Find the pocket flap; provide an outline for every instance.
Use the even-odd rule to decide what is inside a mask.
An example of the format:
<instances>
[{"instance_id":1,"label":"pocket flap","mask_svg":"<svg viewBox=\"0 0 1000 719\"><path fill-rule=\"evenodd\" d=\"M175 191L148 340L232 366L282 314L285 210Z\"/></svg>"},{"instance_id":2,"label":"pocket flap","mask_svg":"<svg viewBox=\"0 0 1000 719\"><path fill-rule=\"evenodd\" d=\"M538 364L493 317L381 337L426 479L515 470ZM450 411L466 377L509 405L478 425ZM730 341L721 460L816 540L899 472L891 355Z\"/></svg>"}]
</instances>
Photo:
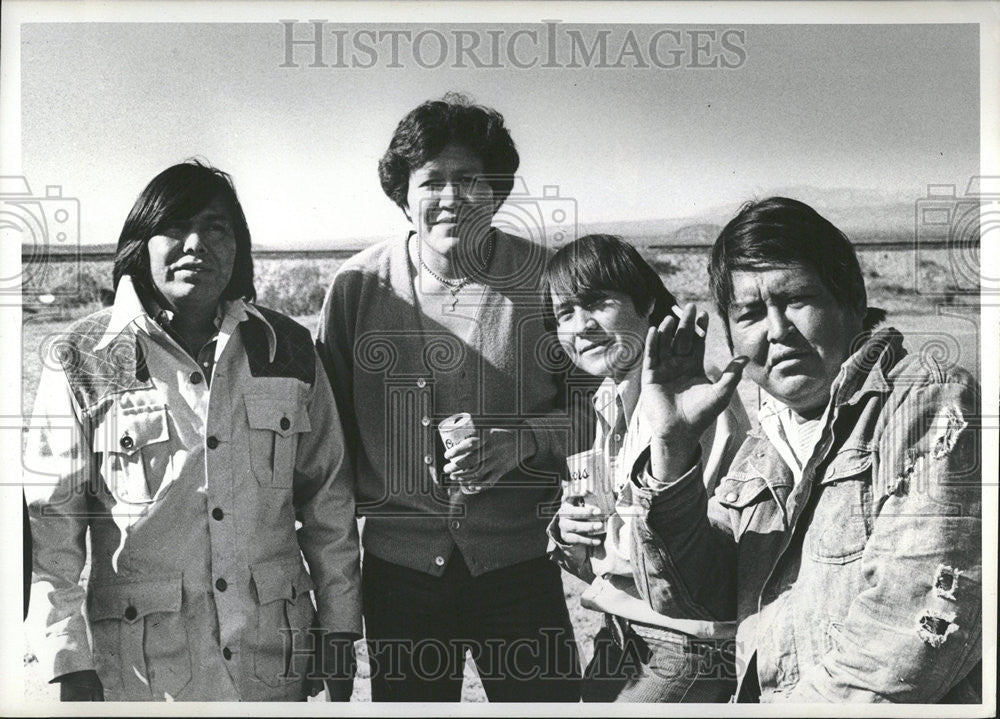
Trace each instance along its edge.
<instances>
[{"instance_id":1,"label":"pocket flap","mask_svg":"<svg viewBox=\"0 0 1000 719\"><path fill-rule=\"evenodd\" d=\"M175 576L119 581L108 584L91 584L88 593L88 616L93 621L117 619L131 623L139 620L148 614L156 612L180 612L182 601L182 584L180 575Z\"/></svg>"},{"instance_id":2,"label":"pocket flap","mask_svg":"<svg viewBox=\"0 0 1000 719\"><path fill-rule=\"evenodd\" d=\"M295 601L298 596L315 588L314 584L300 558L296 557L273 560L256 564L251 567L251 572L259 604L263 605L278 600Z\"/></svg>"},{"instance_id":3,"label":"pocket flap","mask_svg":"<svg viewBox=\"0 0 1000 719\"><path fill-rule=\"evenodd\" d=\"M822 485L828 483L865 472L872 465L874 453L870 450L866 450L858 448L845 448L838 452L829 463L821 481Z\"/></svg>"},{"instance_id":4,"label":"pocket flap","mask_svg":"<svg viewBox=\"0 0 1000 719\"><path fill-rule=\"evenodd\" d=\"M311 430L308 414L302 405L287 398L267 395L245 395L244 400L247 412L248 421L251 428L272 431L284 437L294 433L307 432Z\"/></svg>"},{"instance_id":5,"label":"pocket flap","mask_svg":"<svg viewBox=\"0 0 1000 719\"><path fill-rule=\"evenodd\" d=\"M766 497L770 497L770 492L766 481L761 477L747 477L729 476L722 479L716 489L715 496L720 505L725 507L740 510Z\"/></svg>"},{"instance_id":6,"label":"pocket flap","mask_svg":"<svg viewBox=\"0 0 1000 719\"><path fill-rule=\"evenodd\" d=\"M92 445L95 452L124 454L131 455L143 447L158 442L167 441L169 437L166 406L152 406L132 407L125 409L116 406L114 410L109 412L96 427L93 436Z\"/></svg>"}]
</instances>

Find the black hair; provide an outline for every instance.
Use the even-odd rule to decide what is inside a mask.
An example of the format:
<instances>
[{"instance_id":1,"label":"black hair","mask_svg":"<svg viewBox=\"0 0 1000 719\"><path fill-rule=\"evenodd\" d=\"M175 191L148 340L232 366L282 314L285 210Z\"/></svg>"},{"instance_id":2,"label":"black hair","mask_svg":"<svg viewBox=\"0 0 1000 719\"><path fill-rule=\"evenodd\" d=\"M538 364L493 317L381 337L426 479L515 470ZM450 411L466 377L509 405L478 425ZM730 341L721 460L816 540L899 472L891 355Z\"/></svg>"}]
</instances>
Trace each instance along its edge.
<instances>
[{"instance_id":1,"label":"black hair","mask_svg":"<svg viewBox=\"0 0 1000 719\"><path fill-rule=\"evenodd\" d=\"M490 108L474 104L467 96L457 93L448 93L440 100L425 102L408 113L399 123L392 137L389 147L379 162L379 177L383 191L400 208L407 211L407 197L410 174L438 155L449 144L454 143L469 149L481 159L486 177L492 188L497 208L511 192L515 173L519 165L519 155L500 113Z\"/></svg>"},{"instance_id":2,"label":"black hair","mask_svg":"<svg viewBox=\"0 0 1000 719\"><path fill-rule=\"evenodd\" d=\"M121 277L130 275L140 297L152 297L154 290L150 269L147 243L150 239L176 223L189 220L217 199L221 199L228 210L234 231L236 250L232 275L221 299L244 298L252 302L256 297L253 279L254 273L252 260L250 231L231 178L227 173L196 160L190 160L166 169L153 178L136 200L123 226L116 249L113 272L113 286L116 291Z\"/></svg>"},{"instance_id":3,"label":"black hair","mask_svg":"<svg viewBox=\"0 0 1000 719\"><path fill-rule=\"evenodd\" d=\"M630 297L637 313L642 316L651 311L649 325L658 325L677 302L673 295L667 290L658 274L642 257L634 247L617 236L605 234L589 234L560 248L551 258L545 270L545 291L544 302L552 314L552 293L585 305L607 292L620 292Z\"/></svg>"},{"instance_id":4,"label":"black hair","mask_svg":"<svg viewBox=\"0 0 1000 719\"><path fill-rule=\"evenodd\" d=\"M710 284L716 305L731 343L728 313L733 298L732 272L778 268L799 264L813 270L841 307L853 310L863 317L863 328L867 331L885 319L885 312L877 308L869 308L863 275L853 246L843 232L805 203L784 197L772 197L745 203L734 218L724 227L713 246L709 267Z\"/></svg>"}]
</instances>

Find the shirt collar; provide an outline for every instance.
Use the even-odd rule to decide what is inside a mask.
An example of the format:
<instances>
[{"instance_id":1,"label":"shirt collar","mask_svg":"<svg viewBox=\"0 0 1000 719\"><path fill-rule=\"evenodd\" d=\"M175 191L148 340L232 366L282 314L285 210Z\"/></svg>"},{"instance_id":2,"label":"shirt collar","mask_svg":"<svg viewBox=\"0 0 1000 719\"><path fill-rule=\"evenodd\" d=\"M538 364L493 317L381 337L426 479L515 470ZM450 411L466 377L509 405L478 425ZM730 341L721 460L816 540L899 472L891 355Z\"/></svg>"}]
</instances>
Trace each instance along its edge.
<instances>
[{"instance_id":1,"label":"shirt collar","mask_svg":"<svg viewBox=\"0 0 1000 719\"><path fill-rule=\"evenodd\" d=\"M641 387L641 364L635 368L620 382L616 386L616 394L620 400L626 414L626 419L630 421L639 399Z\"/></svg>"},{"instance_id":2,"label":"shirt collar","mask_svg":"<svg viewBox=\"0 0 1000 719\"><path fill-rule=\"evenodd\" d=\"M871 335L860 348L844 361L831 387L831 396L835 405L851 404L856 402L865 395L873 392L886 393L891 390L885 375L884 366L888 363L890 367L902 356L902 335L893 328L886 328ZM761 402L758 416L761 420L789 409L787 406L776 398L761 390Z\"/></svg>"},{"instance_id":3,"label":"shirt collar","mask_svg":"<svg viewBox=\"0 0 1000 719\"><path fill-rule=\"evenodd\" d=\"M838 405L856 403L864 396L871 393L887 394L891 388L884 372L896 364L906 352L902 345L902 334L892 327L886 327L870 335L858 350L845 361L834 384L834 396Z\"/></svg>"},{"instance_id":4,"label":"shirt collar","mask_svg":"<svg viewBox=\"0 0 1000 719\"><path fill-rule=\"evenodd\" d=\"M103 336L94 348L96 350L104 349L132 323L136 321L139 330L149 334L153 318L148 313L137 293L131 277L127 275L121 278L116 291L110 319ZM215 317L215 327L220 330L228 317L234 325L248 320L251 315L264 324L269 346L269 361L273 362L276 351L277 339L273 327L257 308L241 298L221 302ZM165 312L168 319L172 319L173 312L160 307L154 300L150 309L154 314Z\"/></svg>"},{"instance_id":5,"label":"shirt collar","mask_svg":"<svg viewBox=\"0 0 1000 719\"><path fill-rule=\"evenodd\" d=\"M629 422L638 402L641 389L641 364L636 367L623 379L617 383L610 377L605 377L593 398L595 410L609 424L613 424L615 419L615 400L619 398L626 414L626 418Z\"/></svg>"},{"instance_id":6,"label":"shirt collar","mask_svg":"<svg viewBox=\"0 0 1000 719\"><path fill-rule=\"evenodd\" d=\"M146 316L146 312L135 290L131 276L125 275L120 280L116 291L110 319L102 338L94 347L94 351L104 349L123 332L126 327L135 320Z\"/></svg>"}]
</instances>

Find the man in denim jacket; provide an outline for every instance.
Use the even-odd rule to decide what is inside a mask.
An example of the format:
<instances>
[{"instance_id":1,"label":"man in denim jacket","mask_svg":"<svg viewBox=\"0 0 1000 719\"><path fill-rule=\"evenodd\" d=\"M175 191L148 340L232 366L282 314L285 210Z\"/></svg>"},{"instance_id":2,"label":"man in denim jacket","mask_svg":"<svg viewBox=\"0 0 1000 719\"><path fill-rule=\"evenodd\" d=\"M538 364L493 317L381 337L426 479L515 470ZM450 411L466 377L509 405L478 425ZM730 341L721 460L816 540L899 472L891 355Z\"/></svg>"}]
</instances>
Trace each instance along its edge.
<instances>
[{"instance_id":1,"label":"man in denim jacket","mask_svg":"<svg viewBox=\"0 0 1000 719\"><path fill-rule=\"evenodd\" d=\"M703 377L701 358L705 347L693 329L708 322L689 305L679 320L669 316L648 336L643 375L644 412L655 429L650 454L637 460L631 480L646 514L637 521L636 541L646 531L660 538L664 549L655 557L654 543L642 543L660 578L654 589L662 606L737 622L738 701L969 703L981 702L981 505L978 388L967 372L928 357L907 355L899 331L871 328L882 312L868 309L864 283L853 248L841 232L807 205L783 197L747 204L723 230L714 248L710 268L713 292L736 358L714 385ZM711 498L703 487L697 437L726 405L744 370L764 393L759 430L750 434Z\"/></svg>"}]
</instances>

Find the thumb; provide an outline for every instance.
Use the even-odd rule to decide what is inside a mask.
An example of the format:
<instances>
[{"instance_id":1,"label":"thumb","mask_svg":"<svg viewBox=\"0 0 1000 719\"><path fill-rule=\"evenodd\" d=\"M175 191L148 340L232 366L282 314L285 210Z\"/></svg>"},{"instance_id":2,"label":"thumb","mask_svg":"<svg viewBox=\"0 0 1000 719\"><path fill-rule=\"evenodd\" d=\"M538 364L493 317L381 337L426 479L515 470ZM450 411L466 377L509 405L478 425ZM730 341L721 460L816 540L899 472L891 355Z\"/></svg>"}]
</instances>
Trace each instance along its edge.
<instances>
[{"instance_id":1,"label":"thumb","mask_svg":"<svg viewBox=\"0 0 1000 719\"><path fill-rule=\"evenodd\" d=\"M721 376L712 386L714 391L713 408L719 413L728 405L737 389L745 367L750 361L748 357L742 355L733 359L723 371Z\"/></svg>"}]
</instances>

